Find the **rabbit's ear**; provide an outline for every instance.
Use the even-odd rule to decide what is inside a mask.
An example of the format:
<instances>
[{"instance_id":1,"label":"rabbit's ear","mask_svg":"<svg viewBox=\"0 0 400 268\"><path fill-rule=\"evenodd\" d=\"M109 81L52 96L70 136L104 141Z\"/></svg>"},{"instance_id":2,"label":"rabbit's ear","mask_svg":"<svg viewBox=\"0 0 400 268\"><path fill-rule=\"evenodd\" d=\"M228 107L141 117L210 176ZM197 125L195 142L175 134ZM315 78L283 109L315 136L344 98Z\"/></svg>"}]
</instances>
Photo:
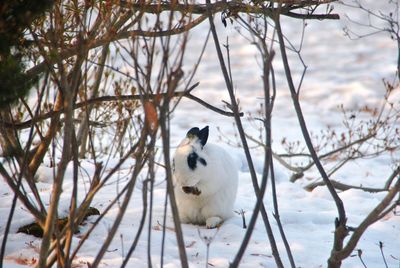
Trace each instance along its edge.
<instances>
[{"instance_id":1,"label":"rabbit's ear","mask_svg":"<svg viewBox=\"0 0 400 268\"><path fill-rule=\"evenodd\" d=\"M199 131L198 135L197 135L199 139L202 146L204 146L207 142L209 134L209 127L207 126L205 127Z\"/></svg>"},{"instance_id":2,"label":"rabbit's ear","mask_svg":"<svg viewBox=\"0 0 400 268\"><path fill-rule=\"evenodd\" d=\"M187 132L186 137L191 138L198 136L199 132L200 131L198 127L194 127L192 128Z\"/></svg>"}]
</instances>

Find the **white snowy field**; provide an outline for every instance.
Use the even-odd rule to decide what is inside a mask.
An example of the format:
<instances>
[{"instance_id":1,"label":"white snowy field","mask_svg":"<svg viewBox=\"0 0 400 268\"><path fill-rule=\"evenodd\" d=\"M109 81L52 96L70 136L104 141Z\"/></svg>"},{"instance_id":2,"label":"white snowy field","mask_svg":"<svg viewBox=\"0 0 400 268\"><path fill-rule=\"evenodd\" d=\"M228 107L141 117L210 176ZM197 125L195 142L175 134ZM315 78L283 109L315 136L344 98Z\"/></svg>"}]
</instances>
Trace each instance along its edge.
<instances>
[{"instance_id":1,"label":"white snowy field","mask_svg":"<svg viewBox=\"0 0 400 268\"><path fill-rule=\"evenodd\" d=\"M361 20L367 19L358 11L335 5L335 11L342 15L341 21L308 21L301 54L308 68L301 90L301 102L310 131L317 133L329 127L339 133L345 130L340 106L351 113L365 106L380 107L385 90L382 79L394 80L398 50L395 43L387 34L381 33L353 41L344 36L343 28L348 22L345 18L345 13ZM291 247L297 267L325 267L332 247L334 224L337 213L335 205L326 187L318 187L311 192L304 190L304 186L320 177L316 169L309 169L303 178L293 183L289 181L292 173L275 161L278 199L282 224ZM239 173L239 189L234 209L244 209L246 220L250 219L256 200L246 161L242 149L235 146L237 139L233 118L217 114L192 101L183 99L174 112L171 124L171 154L191 127L210 125L209 142L217 143L227 149L236 160ZM257 116L263 94L256 49L235 30L236 24L224 28L217 17L218 28L221 42L229 39L234 84L241 107L245 115L242 119L247 133L254 137L259 137L258 124L250 119ZM203 226L183 224L183 233L190 267L206 267L206 246L200 236L215 237L210 246L208 267L227 267L236 254L246 230L242 228L242 218L238 215L226 221L219 229L208 230ZM370 227L361 238L356 248L362 250L362 258L368 268L386 267L378 243L383 242L383 252L389 267L400 267L400 216L392 213ZM273 116L273 150L279 153L285 153L280 141L284 138L289 141L303 140L287 86L283 69L278 52L274 60L277 83L277 95ZM148 219L136 249L131 256L128 267L148 267L148 236L151 229L151 262L154 267L160 267L162 231L159 224L163 221L165 186L163 171L160 167L154 192L154 208L150 228ZM379 157L352 161L343 166L332 178L347 184L380 188L384 185L400 155L384 154ZM142 183L138 181L129 208L115 237L100 265L102 267L119 267L136 234L142 212ZM19 226L32 222L32 218L22 206L18 203L7 244L5 267L21 267L34 264L42 241L32 236L16 233ZM225 109L221 101L229 99L211 39L194 80L201 83L192 93L220 109ZM385 193L370 193L359 190L349 190L338 193L345 205L349 226L356 227L383 197ZM241 267L275 267L264 225L260 217L240 266ZM118 211L116 205L98 226L78 254L75 263L77 267L87 267L96 255ZM132 162L126 162L113 179L96 197L92 205L102 211L116 195L129 178ZM180 267L179 255L170 211L167 218L167 229L164 257L164 268ZM13 195L5 182L0 180L0 238L1 242ZM201 38L205 36L208 26L207 21L191 34L187 55L188 69L195 60L201 48ZM280 253L287 268L289 264L272 212L273 208L269 184L265 202ZM302 20L284 19L283 30L297 47L301 38ZM37 184L43 200L49 200L52 184L47 178L53 176L46 160L40 170L42 181ZM64 216L68 211L69 198L72 187L71 168L66 175L59 213ZM260 180L263 166L263 149L252 145L252 155ZM299 81L303 67L295 54L290 54L290 60L295 81ZM343 262L343 267L364 267L356 252ZM90 160L83 160L80 165L90 174L95 170ZM82 195L89 178L82 172L80 179ZM81 227L81 235L96 218L92 215L87 225ZM393 101L399 107L400 92L394 92ZM367 113L358 115L355 120L369 118ZM111 159L108 164L111 168L119 159ZM355 25L350 25L356 31L366 30ZM73 241L74 246L78 245L80 234ZM375 8L385 8L385 4L376 4ZM328 168L332 168L333 163L326 163Z\"/></svg>"}]
</instances>

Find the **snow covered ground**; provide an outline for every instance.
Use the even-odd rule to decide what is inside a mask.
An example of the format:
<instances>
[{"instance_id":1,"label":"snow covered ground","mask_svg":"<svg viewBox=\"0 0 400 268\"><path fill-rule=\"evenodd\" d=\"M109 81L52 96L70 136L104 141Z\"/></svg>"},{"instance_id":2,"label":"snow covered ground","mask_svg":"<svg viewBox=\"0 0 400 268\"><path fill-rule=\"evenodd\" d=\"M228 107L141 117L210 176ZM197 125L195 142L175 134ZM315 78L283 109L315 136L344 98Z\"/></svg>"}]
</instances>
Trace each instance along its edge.
<instances>
[{"instance_id":1,"label":"snow covered ground","mask_svg":"<svg viewBox=\"0 0 400 268\"><path fill-rule=\"evenodd\" d=\"M342 31L347 20L337 21L309 21L301 54L308 68L301 92L301 102L310 130L316 133L328 126L342 132L343 117L338 106L343 105L345 110L356 110L366 105L379 107L384 91L382 78L393 80L397 57L396 44L384 33L357 40L349 40ZM291 173L276 162L277 190L282 223L298 267L325 267L332 245L336 208L326 188L320 186L310 193L302 188L309 182L319 178L318 172L312 169L305 174L305 178L294 183L289 182ZM236 141L233 119L217 114L189 100L183 99L173 115L171 145L171 153L192 126L210 126L209 142L220 143L236 158L240 172L238 193L235 208L246 212L246 220L250 219L255 202L252 184L243 152L227 140ZM261 71L257 63L255 48L234 30L235 24L225 28L219 26L221 41L229 37L234 84L242 109L245 114L244 123L248 134L258 137L258 131L249 115L256 115L262 101ZM245 233L240 215L227 220L218 230L208 230L203 227L183 224L183 231L190 267L206 267L206 246L200 236L215 237L210 246L209 267L226 267L235 255ZM363 251L362 257L368 268L385 266L379 247L379 242L383 243L383 249L389 267L400 267L400 217L392 214L368 228L356 248ZM283 152L280 142L283 138L291 141L302 140L281 64L277 54L275 69L277 75L278 91L273 118L274 151ZM393 165L393 155L384 155L376 159L358 160L345 165L333 178L348 184L381 187L391 172ZM138 183L128 210L114 239L101 263L101 267L119 267L137 231L141 214L141 183ZM200 86L194 90L193 94L218 107L224 108L221 100L229 100L212 42L210 42L194 81L200 81ZM16 210L6 251L6 267L22 267L16 264L17 259L25 260L29 266L37 256L41 240L35 237L15 233L19 226L28 223L33 219L19 203ZM348 190L339 194L345 204L349 226L356 226L383 197L385 193L369 193L358 190ZM259 220L240 267L275 267L263 222ZM165 185L161 170L159 170L154 196L154 208L151 226L151 259L154 267L159 267L162 232L159 223L163 220ZM118 211L117 205L107 215L78 254L76 264L83 267L95 257ZM117 177L98 194L93 203L101 212L127 180L131 164L127 162L121 169ZM164 261L164 268L180 267L179 257L172 219L169 212ZM147 255L148 231L146 227L129 263L129 267L148 267ZM4 183L0 182L0 241L2 237L13 194ZM297 46L301 37L302 22L294 19L284 19L283 30ZM191 34L188 64L195 60L202 43L195 41L206 33L207 23ZM269 185L265 201L283 261L289 266L282 243L272 216L273 209ZM71 176L67 174L61 203L60 214L67 213L69 193L72 188ZM259 177L262 171L263 153L262 148L253 148L252 153ZM302 66L295 54L289 57L297 82L301 74ZM37 185L44 200L49 200L51 185L47 180ZM355 253L345 261L342 267L364 267ZM357 11L336 6L335 11L343 15L345 11L352 16L364 19ZM52 175L45 163L41 169L42 179ZM82 165L90 174L95 169L89 161L83 161ZM89 179L82 173L82 182ZM87 225L82 227L81 233L88 229ZM74 241L75 246L79 240L79 234Z\"/></svg>"}]
</instances>

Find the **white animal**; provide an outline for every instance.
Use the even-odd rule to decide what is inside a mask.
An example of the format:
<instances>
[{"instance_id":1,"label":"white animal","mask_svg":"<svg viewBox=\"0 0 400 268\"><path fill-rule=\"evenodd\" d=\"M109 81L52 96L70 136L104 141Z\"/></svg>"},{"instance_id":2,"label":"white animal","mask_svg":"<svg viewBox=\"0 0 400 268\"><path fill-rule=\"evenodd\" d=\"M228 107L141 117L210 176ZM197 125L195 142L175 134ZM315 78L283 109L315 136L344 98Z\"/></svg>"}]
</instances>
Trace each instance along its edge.
<instances>
[{"instance_id":1,"label":"white animal","mask_svg":"<svg viewBox=\"0 0 400 268\"><path fill-rule=\"evenodd\" d=\"M226 219L233 216L233 208L236 196L238 185L238 170L233 160L227 152L222 148L213 144L207 144L209 130L208 125L201 130L196 127L189 130L185 139L181 142L176 151L173 160L174 190L181 222L201 225L206 224L207 228L213 228L217 227Z\"/></svg>"}]
</instances>

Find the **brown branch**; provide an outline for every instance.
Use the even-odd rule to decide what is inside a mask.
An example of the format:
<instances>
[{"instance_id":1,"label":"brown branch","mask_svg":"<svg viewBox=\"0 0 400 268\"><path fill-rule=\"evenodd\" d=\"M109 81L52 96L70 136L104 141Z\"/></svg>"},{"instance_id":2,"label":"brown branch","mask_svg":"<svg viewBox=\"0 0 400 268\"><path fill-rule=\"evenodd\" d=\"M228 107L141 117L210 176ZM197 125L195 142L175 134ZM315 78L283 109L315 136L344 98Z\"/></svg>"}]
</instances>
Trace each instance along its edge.
<instances>
[{"instance_id":1,"label":"brown branch","mask_svg":"<svg viewBox=\"0 0 400 268\"><path fill-rule=\"evenodd\" d=\"M185 94L181 96L186 97L192 100L197 102L207 108L213 111L222 115L233 117L234 115L234 113L225 111L220 109L216 107L211 105L203 100L189 93L187 94ZM243 113L241 112L238 114L241 116L243 116Z\"/></svg>"},{"instance_id":2,"label":"brown branch","mask_svg":"<svg viewBox=\"0 0 400 268\"><path fill-rule=\"evenodd\" d=\"M397 171L397 173L395 172L393 172L389 177L386 183L385 184L384 188L387 190L389 190L390 186L395 178L399 175ZM397 168L399 171L400 167Z\"/></svg>"},{"instance_id":3,"label":"brown branch","mask_svg":"<svg viewBox=\"0 0 400 268\"><path fill-rule=\"evenodd\" d=\"M31 214L35 216L38 222L43 225L43 224L45 220L45 215L37 208L36 208L28 198L27 195L20 190L14 180L8 173L1 163L0 164L0 173L3 178L8 185L12 190L18 197L19 200Z\"/></svg>"},{"instance_id":4,"label":"brown branch","mask_svg":"<svg viewBox=\"0 0 400 268\"><path fill-rule=\"evenodd\" d=\"M207 15L203 15L190 22L183 26L167 30L161 31L147 31L139 30L121 31L117 33L110 31L103 36L99 38L95 38L88 40L83 41L85 45L88 50L103 46L111 42L112 42L137 36L148 37L155 37L170 36L180 34L188 31L196 26L206 19ZM55 60L58 59L64 60L73 56L79 53L81 44L69 47L57 53L58 56L52 61L49 59L38 64L27 71L27 75L30 77L35 77L41 73L45 70L49 63L55 63Z\"/></svg>"},{"instance_id":5,"label":"brown branch","mask_svg":"<svg viewBox=\"0 0 400 268\"><path fill-rule=\"evenodd\" d=\"M299 19L311 19L322 20L329 19L336 20L340 19L340 16L337 14L303 14L291 12L287 12L286 14L282 14L289 17Z\"/></svg>"},{"instance_id":6,"label":"brown branch","mask_svg":"<svg viewBox=\"0 0 400 268\"><path fill-rule=\"evenodd\" d=\"M345 184L335 180L331 180L331 182L334 188L338 190L344 191L352 189L357 189L372 193L376 193L381 192L388 191L388 189L382 188L373 188L369 187L357 186ZM311 183L304 187L307 191L312 191L316 188L320 186L326 186L325 182L323 181L319 181Z\"/></svg>"},{"instance_id":7,"label":"brown branch","mask_svg":"<svg viewBox=\"0 0 400 268\"><path fill-rule=\"evenodd\" d=\"M167 93L163 93L159 94L149 94L145 96L137 95L106 96L99 97L95 98L75 104L73 109L77 109L85 107L88 105L97 104L105 102L121 101L138 100L142 98L146 100L151 99L162 97L166 97ZM59 115L65 112L63 108L59 110L53 110L47 113L26 121L19 123L1 122L5 127L9 128L20 129L29 128L33 124L50 118L54 116ZM213 111L222 115L229 116L234 116L234 114L223 110L218 108L191 94L190 91L199 85L199 83L197 83L192 86L186 91L176 92L173 93L172 97L185 97L192 100L197 102L203 106ZM243 116L243 113L240 113L240 116Z\"/></svg>"},{"instance_id":8,"label":"brown branch","mask_svg":"<svg viewBox=\"0 0 400 268\"><path fill-rule=\"evenodd\" d=\"M83 41L89 50L98 47L103 46L107 43L136 36L151 37L156 37L176 35L186 32L193 28L202 22L207 18L207 9L205 4L150 4L146 5L134 3L127 1L119 1L122 7L130 8L136 10L146 13L158 14L164 11L178 11L184 13L201 15L185 25L168 30L160 31L145 31L141 30L121 31L117 33L110 31L102 37ZM292 10L316 5L327 4L338 0L332 0L320 1L316 0L306 1L292 1L283 1L287 6L281 8L281 15L283 15L298 19L316 19L320 20L327 19L332 19L336 20L340 18L338 14L305 14L293 13ZM269 8L245 4L239 1L231 1L229 2L222 1L211 4L211 10L212 14L228 10L233 14L241 13L254 14L262 14L268 16L273 15L273 8ZM55 63L55 59L51 62L41 62L27 71L28 77L35 77L44 71L49 63ZM57 60L61 59L64 60L79 53L79 46L73 46L57 53Z\"/></svg>"},{"instance_id":9,"label":"brown branch","mask_svg":"<svg viewBox=\"0 0 400 268\"><path fill-rule=\"evenodd\" d=\"M390 204L396 195L399 194L400 188L400 166L391 174L398 178L395 184L389 191L382 201L376 206L354 231L346 245L342 250L338 251L332 251L331 255L329 259L328 264L332 267L340 267L338 266L334 265L338 263L340 264L342 260L349 256L356 246L359 240L367 228L381 218L382 214Z\"/></svg>"},{"instance_id":10,"label":"brown branch","mask_svg":"<svg viewBox=\"0 0 400 268\"><path fill-rule=\"evenodd\" d=\"M40 145L35 149L35 152L31 159L28 167L31 174L35 174L39 166L42 162L45 155L52 139L58 130L58 127L60 119L60 111L65 111L62 107L63 103L62 97L60 92L58 92L55 103L54 107L54 111L50 117L52 118L49 128L46 134L41 141ZM14 124L15 129L20 129L16 126L20 124ZM39 121L34 121L33 124L35 124ZM31 127L30 123L27 127Z\"/></svg>"},{"instance_id":11,"label":"brown branch","mask_svg":"<svg viewBox=\"0 0 400 268\"><path fill-rule=\"evenodd\" d=\"M127 8L136 9L146 13L159 14L163 12L172 10L184 13L199 14L206 14L207 10L207 4L171 4L169 3L144 5L139 3L132 3L128 1L120 1L120 5ZM289 11L302 8L335 2L338 0L326 0L322 1L316 0L305 1L301 0L285 0L283 1L268 1L278 3L278 2L282 4L281 11L281 15L304 19L339 19L339 14L295 14ZM234 14L238 13L257 14L262 14L267 16L271 16L276 8L244 3L241 1L218 1L209 5L211 13L213 14L227 10Z\"/></svg>"}]
</instances>

